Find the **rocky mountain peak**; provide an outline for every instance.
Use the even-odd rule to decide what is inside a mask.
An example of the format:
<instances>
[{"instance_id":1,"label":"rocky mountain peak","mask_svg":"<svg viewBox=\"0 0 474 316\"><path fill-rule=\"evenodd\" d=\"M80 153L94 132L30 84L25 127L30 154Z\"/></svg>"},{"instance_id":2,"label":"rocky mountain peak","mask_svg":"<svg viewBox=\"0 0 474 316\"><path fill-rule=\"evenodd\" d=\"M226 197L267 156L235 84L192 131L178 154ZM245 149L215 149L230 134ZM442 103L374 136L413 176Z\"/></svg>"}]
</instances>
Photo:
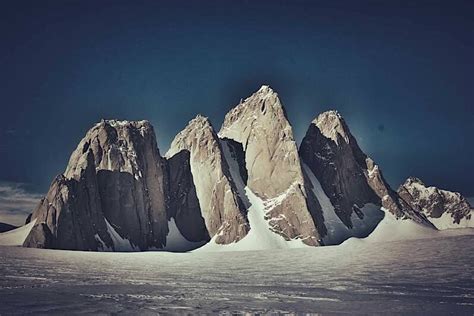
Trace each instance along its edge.
<instances>
[{"instance_id":1,"label":"rocky mountain peak","mask_svg":"<svg viewBox=\"0 0 474 316\"><path fill-rule=\"evenodd\" d=\"M232 129L238 125L246 123L249 131L251 127L255 128L258 125L268 128L267 125L272 125L283 124L288 126L286 129L288 135L288 130L292 127L287 122L287 118L285 110L276 92L267 85L263 85L260 89L241 102L226 114L219 136L230 138L229 135L233 133ZM225 134L228 136L223 136Z\"/></svg>"},{"instance_id":2,"label":"rocky mountain peak","mask_svg":"<svg viewBox=\"0 0 474 316\"><path fill-rule=\"evenodd\" d=\"M350 137L349 138L350 133L344 120L338 111L334 110L330 110L322 113L314 120L311 122L319 128L321 132L325 137L333 140L337 145L339 141L339 137L347 143L349 143Z\"/></svg>"},{"instance_id":3,"label":"rocky mountain peak","mask_svg":"<svg viewBox=\"0 0 474 316\"><path fill-rule=\"evenodd\" d=\"M420 179L413 177L409 177L398 189L398 194L408 203L414 208L421 210L434 225L439 229L445 229L461 227L474 227L474 222L470 222L474 210L466 199L460 193L443 190L433 186L427 186Z\"/></svg>"},{"instance_id":4,"label":"rocky mountain peak","mask_svg":"<svg viewBox=\"0 0 474 316\"><path fill-rule=\"evenodd\" d=\"M192 153L194 156L202 151L207 151L215 149L215 146L218 146L218 137L209 119L206 117L199 114L196 117L189 121L185 128L176 135L169 149L165 155L168 159L183 149L189 150L194 149ZM220 152L216 154L220 156ZM198 146L200 144L203 146Z\"/></svg>"},{"instance_id":5,"label":"rocky mountain peak","mask_svg":"<svg viewBox=\"0 0 474 316\"><path fill-rule=\"evenodd\" d=\"M245 168L248 174L247 188L264 201L279 197L283 197L278 205L267 211L268 216L278 220L271 221L272 230L281 235L286 239L301 238L306 244L317 245L321 240L315 225L315 216L316 211L310 210L306 198L305 181L292 128L288 120L283 106L277 94L268 86L262 86L261 88L229 111L225 117L224 122L218 136L223 139L229 139L241 144L245 157ZM294 222L305 223L296 227ZM296 190L289 190L292 188L299 188Z\"/></svg>"},{"instance_id":6,"label":"rocky mountain peak","mask_svg":"<svg viewBox=\"0 0 474 316\"><path fill-rule=\"evenodd\" d=\"M261 95L262 96L270 96L276 94L278 94L268 85L262 85L258 91L256 93Z\"/></svg>"}]
</instances>

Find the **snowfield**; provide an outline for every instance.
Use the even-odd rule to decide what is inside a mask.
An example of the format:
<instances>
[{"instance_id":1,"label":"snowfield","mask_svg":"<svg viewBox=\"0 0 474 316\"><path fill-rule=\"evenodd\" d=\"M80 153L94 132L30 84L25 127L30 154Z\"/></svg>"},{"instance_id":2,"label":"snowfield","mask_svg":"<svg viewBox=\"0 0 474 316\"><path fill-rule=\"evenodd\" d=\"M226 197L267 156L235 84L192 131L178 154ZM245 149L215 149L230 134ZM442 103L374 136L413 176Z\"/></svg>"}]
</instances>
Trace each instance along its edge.
<instances>
[{"instance_id":1,"label":"snowfield","mask_svg":"<svg viewBox=\"0 0 474 316\"><path fill-rule=\"evenodd\" d=\"M193 313L253 312L284 313L377 314L470 315L474 314L474 231L469 228L432 233L429 238L379 242L369 239L351 239L338 246L292 249L205 253L201 252L183 253L152 252L136 253L106 253L45 250L16 247L0 247L0 298L0 314L93 313Z\"/></svg>"}]
</instances>

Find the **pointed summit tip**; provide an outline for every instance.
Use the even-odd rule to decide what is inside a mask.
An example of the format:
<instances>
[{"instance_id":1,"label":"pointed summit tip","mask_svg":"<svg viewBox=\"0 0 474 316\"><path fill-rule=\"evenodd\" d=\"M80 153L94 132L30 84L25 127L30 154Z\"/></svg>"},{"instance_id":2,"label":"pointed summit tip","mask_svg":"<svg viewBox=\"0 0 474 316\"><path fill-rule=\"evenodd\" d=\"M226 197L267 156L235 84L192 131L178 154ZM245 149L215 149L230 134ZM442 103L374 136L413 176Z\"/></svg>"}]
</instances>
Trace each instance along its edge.
<instances>
[{"instance_id":1,"label":"pointed summit tip","mask_svg":"<svg viewBox=\"0 0 474 316\"><path fill-rule=\"evenodd\" d=\"M208 117L204 116L200 114L197 114L195 117L188 122L186 129L206 128L210 127L212 130L212 125Z\"/></svg>"},{"instance_id":2,"label":"pointed summit tip","mask_svg":"<svg viewBox=\"0 0 474 316\"><path fill-rule=\"evenodd\" d=\"M263 94L276 94L276 93L269 85L263 84L265 85L262 85L256 93Z\"/></svg>"},{"instance_id":3,"label":"pointed summit tip","mask_svg":"<svg viewBox=\"0 0 474 316\"><path fill-rule=\"evenodd\" d=\"M419 184L425 186L425 185L422 180L416 177L412 176L408 177L404 184L404 186L409 186L415 184Z\"/></svg>"},{"instance_id":4,"label":"pointed summit tip","mask_svg":"<svg viewBox=\"0 0 474 316\"><path fill-rule=\"evenodd\" d=\"M350 133L347 126L344 121L344 120L340 114L337 110L328 110L318 115L311 123L315 124L324 136L331 139L338 144L338 139L339 135L346 143L349 143L349 135Z\"/></svg>"},{"instance_id":5,"label":"pointed summit tip","mask_svg":"<svg viewBox=\"0 0 474 316\"><path fill-rule=\"evenodd\" d=\"M339 111L335 110L329 110L319 114L313 121L313 123L317 124L319 122L329 121L330 120L335 122L340 123L343 119Z\"/></svg>"},{"instance_id":6,"label":"pointed summit tip","mask_svg":"<svg viewBox=\"0 0 474 316\"><path fill-rule=\"evenodd\" d=\"M207 125L211 125L209 118L200 114L197 114L190 122L189 120L189 124L194 124L198 123Z\"/></svg>"}]
</instances>

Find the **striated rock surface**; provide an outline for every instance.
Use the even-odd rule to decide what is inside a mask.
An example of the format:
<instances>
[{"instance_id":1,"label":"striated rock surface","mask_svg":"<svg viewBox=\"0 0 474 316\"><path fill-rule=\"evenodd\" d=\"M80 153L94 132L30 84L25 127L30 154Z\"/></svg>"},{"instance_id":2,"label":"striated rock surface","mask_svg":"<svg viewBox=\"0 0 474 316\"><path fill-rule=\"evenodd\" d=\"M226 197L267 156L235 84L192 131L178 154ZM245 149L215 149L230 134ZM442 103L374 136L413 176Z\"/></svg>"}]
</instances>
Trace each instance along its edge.
<instances>
[{"instance_id":1,"label":"striated rock surface","mask_svg":"<svg viewBox=\"0 0 474 316\"><path fill-rule=\"evenodd\" d=\"M99 123L89 131L73 153L65 173L65 178L76 178L79 170L83 167L84 157L90 152L93 153L102 210L105 217L120 236L128 240L134 245L141 249L152 247L161 248L165 243L166 236L168 232L165 193L166 171L165 160L161 157L156 144L155 134L152 125L147 121L138 121L134 122L110 120Z\"/></svg>"},{"instance_id":2,"label":"striated rock surface","mask_svg":"<svg viewBox=\"0 0 474 316\"><path fill-rule=\"evenodd\" d=\"M460 193L439 189L433 186L426 186L420 179L413 177L409 177L398 189L398 194L409 204L414 208L421 210L434 225L439 229L461 228L474 227L474 222L472 216L474 210L467 200Z\"/></svg>"},{"instance_id":3,"label":"striated rock surface","mask_svg":"<svg viewBox=\"0 0 474 316\"><path fill-rule=\"evenodd\" d=\"M268 86L263 85L259 90L236 106L225 116L225 120L219 133L219 137L232 140L241 144L245 155L245 164L248 175L247 186L253 193L263 200L272 200L273 203L267 214L272 230L288 240L297 238L309 245L319 245L321 241L316 223L320 209L316 200L311 204L312 208L308 205L305 181L291 127L287 119L285 111L276 93Z\"/></svg>"},{"instance_id":4,"label":"striated rock surface","mask_svg":"<svg viewBox=\"0 0 474 316\"><path fill-rule=\"evenodd\" d=\"M224 158L218 138L211 124L207 118L199 115L190 121L186 128L175 137L166 156L171 161L178 155L188 155L192 180L194 184L199 205L209 236L215 238L216 243L226 244L238 241L247 235L249 229L245 206L238 195L236 189L229 172L229 168ZM190 196L191 200L195 203L194 197Z\"/></svg>"},{"instance_id":5,"label":"striated rock surface","mask_svg":"<svg viewBox=\"0 0 474 316\"><path fill-rule=\"evenodd\" d=\"M47 194L32 213L32 219L37 221L24 242L24 246L28 247L58 249L81 250L99 250L101 245L99 238L109 247L113 247L113 242L108 234L102 211L96 174L93 162L94 157L92 153L86 155L85 168L79 171L76 178L69 179L62 175L57 176L53 181Z\"/></svg>"},{"instance_id":6,"label":"striated rock surface","mask_svg":"<svg viewBox=\"0 0 474 316\"><path fill-rule=\"evenodd\" d=\"M431 226L424 216L415 210L402 199L390 187L384 179L379 167L368 157L363 153L342 117L337 111L328 111L319 115L310 125L300 147L299 152L302 160L315 175L337 216L347 228L352 229L361 221L366 223L354 231L354 235L358 237L367 236L384 216L380 210L367 212L367 206L372 205L381 206L399 218L409 218L419 223Z\"/></svg>"},{"instance_id":7,"label":"striated rock surface","mask_svg":"<svg viewBox=\"0 0 474 316\"><path fill-rule=\"evenodd\" d=\"M149 122L145 121L132 122L111 120L104 120L90 129L72 154L65 172L54 180L49 191L32 214L31 220L36 219L36 223L26 241L24 246L64 249L89 250L143 250L151 248L163 248L166 244L166 238L168 231L166 190L168 186L166 162L159 154L153 128Z\"/></svg>"}]
</instances>

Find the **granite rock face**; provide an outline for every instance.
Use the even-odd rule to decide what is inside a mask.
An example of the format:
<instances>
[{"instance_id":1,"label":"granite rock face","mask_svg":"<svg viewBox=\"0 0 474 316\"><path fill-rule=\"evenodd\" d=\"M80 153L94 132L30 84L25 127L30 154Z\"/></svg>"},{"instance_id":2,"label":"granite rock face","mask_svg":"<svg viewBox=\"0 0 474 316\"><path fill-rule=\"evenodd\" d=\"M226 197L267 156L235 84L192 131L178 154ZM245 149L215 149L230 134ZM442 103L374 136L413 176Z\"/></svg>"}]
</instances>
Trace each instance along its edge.
<instances>
[{"instance_id":1,"label":"granite rock face","mask_svg":"<svg viewBox=\"0 0 474 316\"><path fill-rule=\"evenodd\" d=\"M291 125L289 123L284 109L277 94L268 86L264 85L256 92L228 112L219 133L219 137L229 139L241 144L245 155L245 164L248 175L247 186L256 195L263 200L272 200L276 202L267 214L273 231L281 235L287 240L300 239L308 245L317 246L321 241L316 222L318 218L317 214L320 210L317 201L312 204L313 210L308 205L305 181Z\"/></svg>"},{"instance_id":2,"label":"granite rock face","mask_svg":"<svg viewBox=\"0 0 474 316\"><path fill-rule=\"evenodd\" d=\"M171 162L176 156L188 152L190 169L199 205L209 236L219 244L226 244L238 241L247 235L249 229L245 206L236 192L236 188L230 175L228 166L223 156L222 149L218 138L209 120L202 116L198 115L175 137L166 156Z\"/></svg>"},{"instance_id":3,"label":"granite rock face","mask_svg":"<svg viewBox=\"0 0 474 316\"><path fill-rule=\"evenodd\" d=\"M166 246L166 237L168 233L168 170L166 160L160 156L153 128L149 122L145 121L132 122L111 120L103 121L91 128L72 154L65 172L54 180L47 195L40 203L33 213L31 219L36 219L36 223L30 234L33 238L27 238L24 246L64 249L91 250L135 250L158 249ZM38 238L42 233L49 238Z\"/></svg>"},{"instance_id":4,"label":"granite rock face","mask_svg":"<svg viewBox=\"0 0 474 316\"><path fill-rule=\"evenodd\" d=\"M359 234L363 235L369 234L383 217L382 212L373 212L367 213L364 209L369 205L383 207L398 218L408 218L425 225L431 226L424 216L415 210L402 199L393 191L385 180L379 168L360 148L341 115L336 111L328 111L319 115L310 125L299 149L299 153L302 160L314 174L331 203L337 216L347 228L353 229L356 221L362 220L368 223Z\"/></svg>"},{"instance_id":5,"label":"granite rock face","mask_svg":"<svg viewBox=\"0 0 474 316\"><path fill-rule=\"evenodd\" d=\"M100 250L100 238L108 247L112 247L113 243L108 233L102 210L96 174L93 162L93 153L88 153L85 159L85 169L80 170L75 178L69 179L62 175L57 176L53 181L47 194L32 213L32 220L36 220L35 224L25 241L24 246L29 247L55 249L82 250Z\"/></svg>"},{"instance_id":6,"label":"granite rock face","mask_svg":"<svg viewBox=\"0 0 474 316\"><path fill-rule=\"evenodd\" d=\"M414 208L419 210L424 213L429 220L435 225L437 229L463 228L470 227L474 227L474 222L472 218L474 210L467 200L460 193L444 190L431 186L426 186L420 179L413 177L409 177L399 188L397 192L404 200Z\"/></svg>"}]
</instances>

